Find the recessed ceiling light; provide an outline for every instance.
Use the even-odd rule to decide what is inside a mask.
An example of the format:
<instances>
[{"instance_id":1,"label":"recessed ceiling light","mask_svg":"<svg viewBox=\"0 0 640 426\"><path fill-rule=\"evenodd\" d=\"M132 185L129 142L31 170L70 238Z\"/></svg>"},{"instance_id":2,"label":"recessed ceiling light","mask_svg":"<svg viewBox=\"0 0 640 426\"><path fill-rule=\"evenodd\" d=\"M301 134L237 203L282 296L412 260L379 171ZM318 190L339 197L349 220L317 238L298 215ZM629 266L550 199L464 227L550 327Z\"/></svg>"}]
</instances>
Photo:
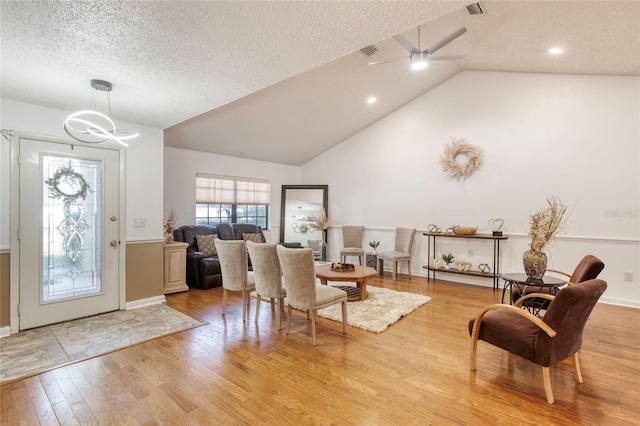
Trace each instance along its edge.
<instances>
[{"instance_id":1,"label":"recessed ceiling light","mask_svg":"<svg viewBox=\"0 0 640 426\"><path fill-rule=\"evenodd\" d=\"M562 53L563 53L563 49L558 47L554 47L549 49L548 52L553 55L558 55Z\"/></svg>"},{"instance_id":2,"label":"recessed ceiling light","mask_svg":"<svg viewBox=\"0 0 640 426\"><path fill-rule=\"evenodd\" d=\"M367 101L370 105L371 104L375 103L377 99L375 98L377 97L371 97L367 99Z\"/></svg>"}]
</instances>

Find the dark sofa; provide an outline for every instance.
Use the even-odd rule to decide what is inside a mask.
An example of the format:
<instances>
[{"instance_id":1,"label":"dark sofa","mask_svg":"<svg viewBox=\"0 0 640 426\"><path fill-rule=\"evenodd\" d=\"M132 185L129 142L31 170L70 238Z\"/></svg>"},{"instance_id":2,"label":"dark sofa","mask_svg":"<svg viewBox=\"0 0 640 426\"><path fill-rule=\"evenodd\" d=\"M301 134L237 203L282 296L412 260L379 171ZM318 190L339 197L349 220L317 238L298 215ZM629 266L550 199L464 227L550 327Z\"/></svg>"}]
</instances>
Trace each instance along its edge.
<instances>
[{"instance_id":1,"label":"dark sofa","mask_svg":"<svg viewBox=\"0 0 640 426\"><path fill-rule=\"evenodd\" d=\"M187 284L191 287L206 289L217 287L222 285L222 276L219 261L217 257L208 257L198 250L196 235L210 235L217 234L219 239L228 240L243 240L243 233L260 233L262 242L266 242L262 229L259 225L239 223L222 223L214 226L208 225L188 225L180 227L174 231L174 240L177 242L185 242L189 244L187 248L186 276Z\"/></svg>"}]
</instances>

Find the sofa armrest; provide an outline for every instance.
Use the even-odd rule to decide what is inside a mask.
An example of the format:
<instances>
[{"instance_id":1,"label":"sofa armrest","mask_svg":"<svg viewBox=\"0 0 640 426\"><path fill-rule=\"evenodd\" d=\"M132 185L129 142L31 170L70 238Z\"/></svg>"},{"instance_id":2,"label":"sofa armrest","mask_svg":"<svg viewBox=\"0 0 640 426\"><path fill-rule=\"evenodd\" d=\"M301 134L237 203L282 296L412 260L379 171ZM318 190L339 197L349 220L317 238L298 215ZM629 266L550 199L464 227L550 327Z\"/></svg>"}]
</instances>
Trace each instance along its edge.
<instances>
[{"instance_id":1,"label":"sofa armrest","mask_svg":"<svg viewBox=\"0 0 640 426\"><path fill-rule=\"evenodd\" d=\"M192 262L196 260L207 258L207 257L204 253L200 252L192 251L187 251L187 260L188 262Z\"/></svg>"}]
</instances>

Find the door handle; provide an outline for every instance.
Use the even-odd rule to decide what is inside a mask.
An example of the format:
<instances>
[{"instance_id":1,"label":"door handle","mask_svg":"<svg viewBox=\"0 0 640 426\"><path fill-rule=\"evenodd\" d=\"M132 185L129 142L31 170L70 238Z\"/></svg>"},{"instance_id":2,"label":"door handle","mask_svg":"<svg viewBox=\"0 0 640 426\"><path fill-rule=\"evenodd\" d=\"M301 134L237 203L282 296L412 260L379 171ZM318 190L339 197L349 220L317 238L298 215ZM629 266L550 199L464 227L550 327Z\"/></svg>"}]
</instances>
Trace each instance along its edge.
<instances>
[{"instance_id":1,"label":"door handle","mask_svg":"<svg viewBox=\"0 0 640 426\"><path fill-rule=\"evenodd\" d=\"M116 247L118 244L119 243L115 240L112 240L111 239L110 244L112 247Z\"/></svg>"}]
</instances>

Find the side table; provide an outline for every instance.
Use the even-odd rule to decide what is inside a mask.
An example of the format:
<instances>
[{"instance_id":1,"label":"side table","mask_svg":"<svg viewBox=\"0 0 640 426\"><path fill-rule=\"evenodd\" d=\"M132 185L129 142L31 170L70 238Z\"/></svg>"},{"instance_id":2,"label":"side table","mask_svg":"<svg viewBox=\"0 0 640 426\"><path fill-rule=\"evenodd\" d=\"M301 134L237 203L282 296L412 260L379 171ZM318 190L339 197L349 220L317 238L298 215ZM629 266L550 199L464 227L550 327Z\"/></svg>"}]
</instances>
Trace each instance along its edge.
<instances>
[{"instance_id":1,"label":"side table","mask_svg":"<svg viewBox=\"0 0 640 426\"><path fill-rule=\"evenodd\" d=\"M377 252L367 252L365 255L365 264L367 267L371 267L377 270L378 261L377 260Z\"/></svg>"},{"instance_id":2,"label":"side table","mask_svg":"<svg viewBox=\"0 0 640 426\"><path fill-rule=\"evenodd\" d=\"M187 243L177 242L164 244L164 294L166 294L190 290L186 282L186 249L188 245Z\"/></svg>"}]
</instances>

